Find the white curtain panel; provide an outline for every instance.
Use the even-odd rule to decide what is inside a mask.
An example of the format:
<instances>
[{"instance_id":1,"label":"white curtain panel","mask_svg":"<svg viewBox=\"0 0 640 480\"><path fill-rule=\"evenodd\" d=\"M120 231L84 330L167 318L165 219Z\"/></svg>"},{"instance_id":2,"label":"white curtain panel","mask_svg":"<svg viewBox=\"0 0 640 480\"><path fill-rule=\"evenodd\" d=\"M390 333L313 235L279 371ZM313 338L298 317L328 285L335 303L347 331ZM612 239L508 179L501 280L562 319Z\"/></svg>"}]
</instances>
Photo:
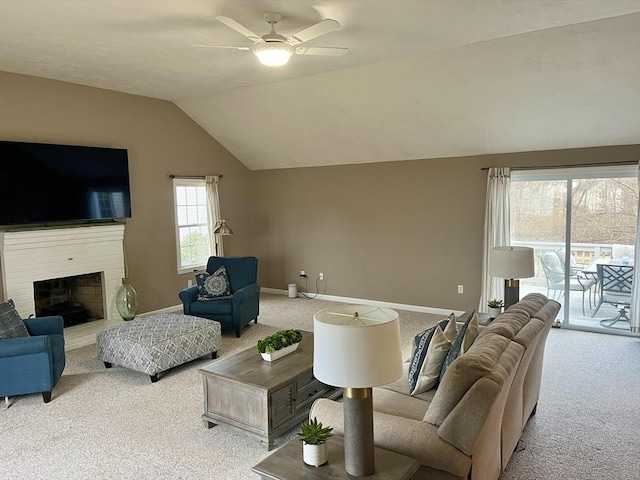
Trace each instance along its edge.
<instances>
[{"instance_id":1,"label":"white curtain panel","mask_svg":"<svg viewBox=\"0 0 640 480\"><path fill-rule=\"evenodd\" d=\"M640 267L640 198L639 200L637 222L636 236L634 260L634 277L632 291L632 296L630 310L630 327L632 332L640 333L640 280L637 272ZM638 185L640 190L640 162L639 162Z\"/></svg>"},{"instance_id":2,"label":"white curtain panel","mask_svg":"<svg viewBox=\"0 0 640 480\"><path fill-rule=\"evenodd\" d=\"M219 256L224 256L224 249L221 235L215 235L213 232L221 219L218 188L219 178L218 176L205 176L206 186L209 229L210 242L213 248L213 252Z\"/></svg>"},{"instance_id":3,"label":"white curtain panel","mask_svg":"<svg viewBox=\"0 0 640 480\"><path fill-rule=\"evenodd\" d=\"M479 311L486 312L488 308L487 304L492 298L504 299L504 280L489 276L489 265L491 249L497 246L510 246L510 167L495 167L488 170L484 230L481 295L479 305Z\"/></svg>"}]
</instances>

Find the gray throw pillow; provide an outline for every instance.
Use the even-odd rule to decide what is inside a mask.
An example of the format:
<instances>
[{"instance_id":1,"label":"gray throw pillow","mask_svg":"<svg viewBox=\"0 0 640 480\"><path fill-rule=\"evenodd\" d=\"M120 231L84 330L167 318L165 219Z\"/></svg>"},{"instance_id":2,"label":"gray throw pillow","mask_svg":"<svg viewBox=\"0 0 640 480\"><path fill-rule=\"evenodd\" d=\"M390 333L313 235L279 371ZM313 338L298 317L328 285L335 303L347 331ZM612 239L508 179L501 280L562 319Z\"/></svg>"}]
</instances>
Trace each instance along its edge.
<instances>
[{"instance_id":1,"label":"gray throw pillow","mask_svg":"<svg viewBox=\"0 0 640 480\"><path fill-rule=\"evenodd\" d=\"M229 299L233 297L225 266L223 265L212 274L205 271L195 271L195 276L198 287L198 301L207 301Z\"/></svg>"},{"instance_id":2,"label":"gray throw pillow","mask_svg":"<svg viewBox=\"0 0 640 480\"><path fill-rule=\"evenodd\" d=\"M0 338L3 339L21 337L26 337L30 336L28 331L23 321L15 308L13 300L9 299L10 300L0 303Z\"/></svg>"}]
</instances>

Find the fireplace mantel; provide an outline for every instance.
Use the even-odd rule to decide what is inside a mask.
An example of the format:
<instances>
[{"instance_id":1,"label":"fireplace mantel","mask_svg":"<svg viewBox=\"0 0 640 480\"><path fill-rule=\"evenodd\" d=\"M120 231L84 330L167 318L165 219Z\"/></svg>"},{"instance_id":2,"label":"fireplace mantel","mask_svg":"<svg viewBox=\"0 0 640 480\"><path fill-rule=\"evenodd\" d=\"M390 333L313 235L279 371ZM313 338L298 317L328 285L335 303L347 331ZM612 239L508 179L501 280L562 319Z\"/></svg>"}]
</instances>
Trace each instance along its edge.
<instances>
[{"instance_id":1,"label":"fireplace mantel","mask_svg":"<svg viewBox=\"0 0 640 480\"><path fill-rule=\"evenodd\" d=\"M123 248L124 224L102 225L52 229L9 231L0 232L0 258L5 299L13 299L17 310L24 319L35 313L34 292L34 282L44 280L98 272L102 272L103 294L106 320L119 318L115 303L115 296L124 275L124 257Z\"/></svg>"}]
</instances>

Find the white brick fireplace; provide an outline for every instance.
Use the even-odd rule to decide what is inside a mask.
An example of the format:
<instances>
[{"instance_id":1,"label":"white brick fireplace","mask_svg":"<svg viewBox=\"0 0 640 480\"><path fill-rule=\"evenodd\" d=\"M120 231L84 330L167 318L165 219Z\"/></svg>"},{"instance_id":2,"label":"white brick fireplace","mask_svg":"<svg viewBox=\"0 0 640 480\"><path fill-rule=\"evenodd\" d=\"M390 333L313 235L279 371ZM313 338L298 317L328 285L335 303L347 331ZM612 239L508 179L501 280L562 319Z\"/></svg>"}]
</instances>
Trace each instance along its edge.
<instances>
[{"instance_id":1,"label":"white brick fireplace","mask_svg":"<svg viewBox=\"0 0 640 480\"><path fill-rule=\"evenodd\" d=\"M100 272L102 275L105 321L120 320L115 303L115 296L124 275L124 258L123 247L124 225L120 224L115 225L86 226L71 228L40 229L0 232L0 249L4 298L13 300L17 310L24 319L35 313L34 282L46 280Z\"/></svg>"}]
</instances>

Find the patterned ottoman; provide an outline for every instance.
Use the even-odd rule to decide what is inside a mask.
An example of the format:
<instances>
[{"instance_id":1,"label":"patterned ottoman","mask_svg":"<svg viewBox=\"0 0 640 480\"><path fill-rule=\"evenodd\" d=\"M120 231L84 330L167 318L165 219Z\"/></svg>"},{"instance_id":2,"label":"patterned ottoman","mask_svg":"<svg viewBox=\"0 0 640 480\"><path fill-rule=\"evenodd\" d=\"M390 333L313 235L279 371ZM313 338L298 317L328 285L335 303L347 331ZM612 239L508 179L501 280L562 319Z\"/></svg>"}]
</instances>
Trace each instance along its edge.
<instances>
[{"instance_id":1,"label":"patterned ottoman","mask_svg":"<svg viewBox=\"0 0 640 480\"><path fill-rule=\"evenodd\" d=\"M221 346L221 325L215 321L187 315L166 313L143 317L107 328L96 335L97 357L104 362L106 369L114 364L150 375L152 383L158 381L158 373L209 354L216 358L218 350Z\"/></svg>"}]
</instances>

